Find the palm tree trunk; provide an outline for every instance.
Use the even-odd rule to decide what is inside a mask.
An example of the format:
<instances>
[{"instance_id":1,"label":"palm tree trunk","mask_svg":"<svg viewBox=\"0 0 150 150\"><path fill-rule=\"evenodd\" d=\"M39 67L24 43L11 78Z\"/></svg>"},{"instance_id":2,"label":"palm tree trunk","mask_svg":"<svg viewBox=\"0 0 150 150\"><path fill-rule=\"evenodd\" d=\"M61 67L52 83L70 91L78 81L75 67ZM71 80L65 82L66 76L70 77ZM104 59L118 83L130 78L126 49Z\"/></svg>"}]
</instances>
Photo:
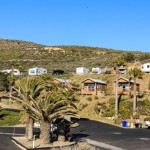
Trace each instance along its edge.
<instances>
[{"instance_id":1,"label":"palm tree trunk","mask_svg":"<svg viewBox=\"0 0 150 150\"><path fill-rule=\"evenodd\" d=\"M42 142L42 143L46 144L50 142L50 123L47 121L42 120L41 123L40 132L41 130L40 138Z\"/></svg>"},{"instance_id":2,"label":"palm tree trunk","mask_svg":"<svg viewBox=\"0 0 150 150\"><path fill-rule=\"evenodd\" d=\"M12 95L12 90L13 92L12 87L12 83L11 82L13 81L10 81L9 86L9 97L10 95L9 101L12 101L12 97L11 99ZM14 73L14 66L12 64L11 71L11 76L13 79Z\"/></svg>"},{"instance_id":3,"label":"palm tree trunk","mask_svg":"<svg viewBox=\"0 0 150 150\"><path fill-rule=\"evenodd\" d=\"M119 76L118 67L116 67L116 77L115 90L115 122L116 124L116 120L118 119L118 80Z\"/></svg>"},{"instance_id":4,"label":"palm tree trunk","mask_svg":"<svg viewBox=\"0 0 150 150\"><path fill-rule=\"evenodd\" d=\"M32 118L29 116L26 123L26 131L25 136L28 140L32 140L33 136L33 125L34 121L33 123L33 118Z\"/></svg>"},{"instance_id":5,"label":"palm tree trunk","mask_svg":"<svg viewBox=\"0 0 150 150\"><path fill-rule=\"evenodd\" d=\"M58 141L60 141L64 142L65 140L65 120L64 119L60 119L60 121L58 125Z\"/></svg>"},{"instance_id":6,"label":"palm tree trunk","mask_svg":"<svg viewBox=\"0 0 150 150\"><path fill-rule=\"evenodd\" d=\"M12 102L12 86L10 82L9 85L9 102Z\"/></svg>"},{"instance_id":7,"label":"palm tree trunk","mask_svg":"<svg viewBox=\"0 0 150 150\"><path fill-rule=\"evenodd\" d=\"M136 78L134 78L134 93L133 106L133 115L137 114L136 113L136 107L137 103L136 105L137 101L136 103L137 99L136 92Z\"/></svg>"}]
</instances>

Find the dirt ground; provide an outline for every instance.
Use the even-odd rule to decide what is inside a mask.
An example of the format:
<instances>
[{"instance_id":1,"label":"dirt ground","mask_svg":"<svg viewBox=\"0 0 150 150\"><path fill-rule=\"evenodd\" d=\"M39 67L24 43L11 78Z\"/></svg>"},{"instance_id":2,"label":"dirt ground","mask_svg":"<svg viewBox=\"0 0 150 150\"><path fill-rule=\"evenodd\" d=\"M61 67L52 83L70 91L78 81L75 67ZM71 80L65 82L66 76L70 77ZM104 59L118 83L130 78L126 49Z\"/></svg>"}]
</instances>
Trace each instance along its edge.
<instances>
[{"instance_id":1,"label":"dirt ground","mask_svg":"<svg viewBox=\"0 0 150 150\"><path fill-rule=\"evenodd\" d=\"M37 139L34 141L29 141L24 137L14 137L14 140L13 140L17 146L21 148L23 150L24 150L26 149L21 146L21 145L25 146L25 147L30 149L31 148L47 148L47 147L52 149L53 150L61 149L62 150L96 150L96 148L95 147L84 142L77 142L79 143L64 141L66 142L62 142L58 141L48 144L42 144L39 139Z\"/></svg>"}]
</instances>

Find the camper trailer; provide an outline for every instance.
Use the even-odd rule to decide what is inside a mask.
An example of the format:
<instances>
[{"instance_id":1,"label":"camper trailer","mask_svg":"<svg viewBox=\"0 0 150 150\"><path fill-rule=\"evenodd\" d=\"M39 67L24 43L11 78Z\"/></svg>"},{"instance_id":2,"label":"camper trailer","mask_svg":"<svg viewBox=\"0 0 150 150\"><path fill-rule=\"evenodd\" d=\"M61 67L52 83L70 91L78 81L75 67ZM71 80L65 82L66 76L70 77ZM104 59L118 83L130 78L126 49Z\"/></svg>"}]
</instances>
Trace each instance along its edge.
<instances>
[{"instance_id":1,"label":"camper trailer","mask_svg":"<svg viewBox=\"0 0 150 150\"><path fill-rule=\"evenodd\" d=\"M76 69L76 74L80 75L85 74L87 74L89 70L88 68L84 67L79 67L77 68Z\"/></svg>"},{"instance_id":2,"label":"camper trailer","mask_svg":"<svg viewBox=\"0 0 150 150\"><path fill-rule=\"evenodd\" d=\"M92 73L95 74L102 74L103 72L103 70L102 69L97 67L98 68L92 68Z\"/></svg>"},{"instance_id":3,"label":"camper trailer","mask_svg":"<svg viewBox=\"0 0 150 150\"><path fill-rule=\"evenodd\" d=\"M150 73L150 63L146 63L142 65L141 66L141 70L146 73Z\"/></svg>"},{"instance_id":4,"label":"camper trailer","mask_svg":"<svg viewBox=\"0 0 150 150\"><path fill-rule=\"evenodd\" d=\"M35 67L37 68L31 68L28 70L28 74L29 76L33 76L45 74L47 73L47 70L43 68L39 68Z\"/></svg>"},{"instance_id":5,"label":"camper trailer","mask_svg":"<svg viewBox=\"0 0 150 150\"><path fill-rule=\"evenodd\" d=\"M18 76L20 75L20 73L19 69L13 69L13 75ZM12 73L12 69L8 69L0 71L4 73L7 74L11 74Z\"/></svg>"}]
</instances>

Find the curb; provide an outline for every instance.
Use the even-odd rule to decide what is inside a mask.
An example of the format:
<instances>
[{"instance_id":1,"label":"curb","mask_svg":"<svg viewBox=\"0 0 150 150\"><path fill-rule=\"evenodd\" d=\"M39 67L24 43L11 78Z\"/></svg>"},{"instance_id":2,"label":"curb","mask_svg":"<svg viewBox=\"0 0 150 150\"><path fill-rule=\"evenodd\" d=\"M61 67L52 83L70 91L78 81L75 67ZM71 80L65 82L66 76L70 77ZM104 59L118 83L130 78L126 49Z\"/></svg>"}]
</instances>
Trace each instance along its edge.
<instances>
[{"instance_id":1,"label":"curb","mask_svg":"<svg viewBox=\"0 0 150 150\"><path fill-rule=\"evenodd\" d=\"M57 150L65 150L65 149L74 147L77 143L78 142L75 142L69 145L58 146L48 147L50 146L46 147L42 147L28 148L23 145L12 137L11 139L13 143L14 143L20 148L22 149L20 150L50 150L54 148L55 150L59 149Z\"/></svg>"},{"instance_id":2,"label":"curb","mask_svg":"<svg viewBox=\"0 0 150 150\"><path fill-rule=\"evenodd\" d=\"M127 150L125 149L111 145L104 143L96 141L89 139L85 139L87 138L83 139L85 138L81 139L83 140L89 144L94 146L104 148L108 150Z\"/></svg>"}]
</instances>

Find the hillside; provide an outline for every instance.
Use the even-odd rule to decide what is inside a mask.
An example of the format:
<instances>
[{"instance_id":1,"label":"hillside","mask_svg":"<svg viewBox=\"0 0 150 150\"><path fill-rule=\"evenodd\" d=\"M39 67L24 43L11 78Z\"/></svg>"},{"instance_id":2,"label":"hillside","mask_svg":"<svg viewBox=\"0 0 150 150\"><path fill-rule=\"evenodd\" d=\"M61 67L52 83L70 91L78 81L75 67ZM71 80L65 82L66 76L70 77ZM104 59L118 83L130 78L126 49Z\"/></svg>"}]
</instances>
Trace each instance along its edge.
<instances>
[{"instance_id":1,"label":"hillside","mask_svg":"<svg viewBox=\"0 0 150 150\"><path fill-rule=\"evenodd\" d=\"M50 72L55 69L62 69L66 72L70 73L71 72L75 72L75 68L78 67L84 66L89 68L96 67L106 68L107 67L109 68L113 66L113 61L116 57L121 56L125 56L127 52L128 51L122 51L110 49L102 48L91 47L77 46L47 46L25 41L0 39L0 70L5 69L7 69L11 67L11 61L17 60L20 64L25 66L26 70L27 70L32 67L41 67L45 68ZM136 60L140 61L140 63L150 61L150 53L135 52L131 52L134 54Z\"/></svg>"}]
</instances>

